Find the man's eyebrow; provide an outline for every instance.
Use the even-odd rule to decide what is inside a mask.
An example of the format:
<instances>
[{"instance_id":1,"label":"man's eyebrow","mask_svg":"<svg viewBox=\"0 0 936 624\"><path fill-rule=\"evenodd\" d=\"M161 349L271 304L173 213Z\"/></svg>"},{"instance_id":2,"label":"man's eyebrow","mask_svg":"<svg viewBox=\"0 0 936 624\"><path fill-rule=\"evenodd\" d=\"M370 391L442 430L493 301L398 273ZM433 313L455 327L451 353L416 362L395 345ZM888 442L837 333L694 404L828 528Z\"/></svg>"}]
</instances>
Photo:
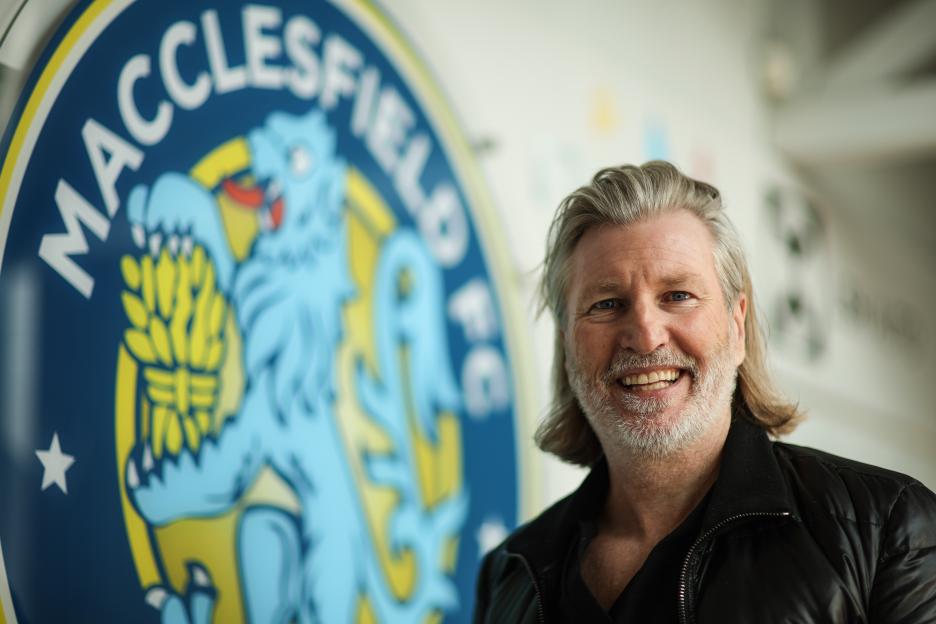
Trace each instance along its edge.
<instances>
[{"instance_id":1,"label":"man's eyebrow","mask_svg":"<svg viewBox=\"0 0 936 624\"><path fill-rule=\"evenodd\" d=\"M660 282L664 287L671 288L683 286L689 283L695 283L704 280L700 274L693 272L687 271L668 275L661 278Z\"/></svg>"},{"instance_id":2,"label":"man's eyebrow","mask_svg":"<svg viewBox=\"0 0 936 624\"><path fill-rule=\"evenodd\" d=\"M620 288L619 282L612 280L603 280L591 284L582 291L586 297L591 297L598 294L616 291Z\"/></svg>"}]
</instances>

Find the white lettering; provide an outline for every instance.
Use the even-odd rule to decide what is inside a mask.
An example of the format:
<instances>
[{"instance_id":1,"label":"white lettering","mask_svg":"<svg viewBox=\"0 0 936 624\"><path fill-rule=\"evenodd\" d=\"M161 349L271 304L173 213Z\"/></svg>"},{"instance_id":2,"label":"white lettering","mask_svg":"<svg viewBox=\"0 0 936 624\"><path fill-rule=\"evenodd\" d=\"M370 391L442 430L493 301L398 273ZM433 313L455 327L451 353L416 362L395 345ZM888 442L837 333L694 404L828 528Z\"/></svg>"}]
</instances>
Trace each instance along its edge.
<instances>
[{"instance_id":1,"label":"white lettering","mask_svg":"<svg viewBox=\"0 0 936 624\"><path fill-rule=\"evenodd\" d=\"M285 84L284 69L278 66L266 64L270 59L274 59L282 54L282 45L279 38L264 33L264 29L276 29L282 24L282 14L279 8L253 5L248 5L243 11L245 45L247 65L251 84L256 87L276 89L281 88Z\"/></svg>"},{"instance_id":2,"label":"white lettering","mask_svg":"<svg viewBox=\"0 0 936 624\"><path fill-rule=\"evenodd\" d=\"M370 125L373 112L375 98L379 84L380 76L379 72L376 68L370 67L362 73L352 113L351 130L356 137L361 137Z\"/></svg>"},{"instance_id":3,"label":"white lettering","mask_svg":"<svg viewBox=\"0 0 936 624\"><path fill-rule=\"evenodd\" d=\"M470 351L464 362L462 373L462 384L466 410L471 418L480 419L497 410L503 409L509 405L510 393L506 367L502 357L498 351L489 346L477 346Z\"/></svg>"},{"instance_id":4,"label":"white lettering","mask_svg":"<svg viewBox=\"0 0 936 624\"><path fill-rule=\"evenodd\" d=\"M360 52L338 35L330 35L325 39L323 56L324 70L324 79L320 102L323 109L328 110L336 105L339 97L349 95L354 92L355 84L354 77L349 71L357 68L361 65L362 59Z\"/></svg>"},{"instance_id":5,"label":"white lettering","mask_svg":"<svg viewBox=\"0 0 936 624\"><path fill-rule=\"evenodd\" d=\"M311 99L317 93L319 86L319 76L320 72L318 59L309 47L320 42L320 32L316 24L302 15L291 18L287 23L285 31L285 42L287 55L295 66L287 71L287 82L290 89L297 97Z\"/></svg>"},{"instance_id":6,"label":"white lettering","mask_svg":"<svg viewBox=\"0 0 936 624\"><path fill-rule=\"evenodd\" d=\"M490 288L486 280L475 278L464 285L450 297L448 305L449 316L462 325L466 338L473 343L492 339L496 336L499 330L497 318L495 314Z\"/></svg>"},{"instance_id":7,"label":"white lettering","mask_svg":"<svg viewBox=\"0 0 936 624\"><path fill-rule=\"evenodd\" d=\"M66 229L65 234L47 234L43 236L40 244L39 255L43 260L86 298L90 298L94 287L94 280L86 271L76 264L70 256L87 254L88 245L80 224L83 224L103 242L109 235L109 221L91 206L87 200L65 181L60 178L55 193L55 200Z\"/></svg>"},{"instance_id":8,"label":"white lettering","mask_svg":"<svg viewBox=\"0 0 936 624\"><path fill-rule=\"evenodd\" d=\"M224 46L217 11L209 10L203 13L201 19L206 42L209 63L214 81L216 93L221 94L241 89L247 85L247 72L245 66L231 68L228 64Z\"/></svg>"},{"instance_id":9,"label":"white lettering","mask_svg":"<svg viewBox=\"0 0 936 624\"><path fill-rule=\"evenodd\" d=\"M431 150L429 138L421 133L414 136L410 141L394 175L394 184L408 210L413 215L425 201L425 194L421 186L420 179Z\"/></svg>"},{"instance_id":10,"label":"white lettering","mask_svg":"<svg viewBox=\"0 0 936 624\"><path fill-rule=\"evenodd\" d=\"M144 157L141 151L90 117L82 127L82 135L99 188L109 215L113 217L119 207L119 200L115 186L119 176L125 167L137 171ZM110 154L110 159L106 158L105 153Z\"/></svg>"},{"instance_id":11,"label":"white lettering","mask_svg":"<svg viewBox=\"0 0 936 624\"><path fill-rule=\"evenodd\" d=\"M399 159L399 151L414 120L414 115L397 91L392 88L382 90L378 102L374 120L369 129L366 138L367 145L383 169L389 173L393 172Z\"/></svg>"},{"instance_id":12,"label":"white lettering","mask_svg":"<svg viewBox=\"0 0 936 624\"><path fill-rule=\"evenodd\" d=\"M135 140L144 145L154 145L163 139L167 133L171 125L173 114L172 106L164 100L158 104L156 116L151 120L145 120L135 103L133 92L135 83L141 78L149 76L151 71L151 62L148 56L141 54L133 57L124 65L118 78L118 109L125 127Z\"/></svg>"},{"instance_id":13,"label":"white lettering","mask_svg":"<svg viewBox=\"0 0 936 624\"><path fill-rule=\"evenodd\" d=\"M429 201L425 203L417 218L420 230L437 260L447 269L461 262L467 249L468 231L464 211L455 189L448 183L440 183L433 191Z\"/></svg>"},{"instance_id":14,"label":"white lettering","mask_svg":"<svg viewBox=\"0 0 936 624\"><path fill-rule=\"evenodd\" d=\"M159 55L160 69L166 90L175 103L183 109L192 110L199 108L207 101L211 90L211 80L207 72L200 72L192 84L187 84L180 75L177 62L178 48L182 45L191 45L195 42L197 33L195 25L189 22L182 21L173 24L164 35L160 45Z\"/></svg>"}]
</instances>

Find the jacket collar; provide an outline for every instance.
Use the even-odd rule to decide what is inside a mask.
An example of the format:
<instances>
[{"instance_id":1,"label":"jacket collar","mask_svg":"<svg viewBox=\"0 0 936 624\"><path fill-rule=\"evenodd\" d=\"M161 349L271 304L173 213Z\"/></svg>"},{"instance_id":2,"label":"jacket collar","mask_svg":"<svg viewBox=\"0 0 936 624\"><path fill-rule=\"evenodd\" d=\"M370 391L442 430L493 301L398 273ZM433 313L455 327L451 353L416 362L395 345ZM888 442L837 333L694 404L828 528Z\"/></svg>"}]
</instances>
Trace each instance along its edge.
<instances>
[{"instance_id":1,"label":"jacket collar","mask_svg":"<svg viewBox=\"0 0 936 624\"><path fill-rule=\"evenodd\" d=\"M787 512L796 513L795 502L787 487L774 453L772 444L764 430L749 420L746 415L736 415L733 419L725 444L718 478L713 486L702 524L702 532L728 518L744 513ZM606 461L602 458L594 466L577 490L545 511L540 516L517 530L504 545L507 552L523 556L538 573L542 574L560 565L583 512L592 510L593 505L602 504L608 487L608 471Z\"/></svg>"},{"instance_id":2,"label":"jacket collar","mask_svg":"<svg viewBox=\"0 0 936 624\"><path fill-rule=\"evenodd\" d=\"M735 414L725 444L718 478L713 486L710 499L703 518L703 531L728 518L743 513L795 512L795 502L788 488L775 455L772 443L764 430L752 422L746 414Z\"/></svg>"}]
</instances>

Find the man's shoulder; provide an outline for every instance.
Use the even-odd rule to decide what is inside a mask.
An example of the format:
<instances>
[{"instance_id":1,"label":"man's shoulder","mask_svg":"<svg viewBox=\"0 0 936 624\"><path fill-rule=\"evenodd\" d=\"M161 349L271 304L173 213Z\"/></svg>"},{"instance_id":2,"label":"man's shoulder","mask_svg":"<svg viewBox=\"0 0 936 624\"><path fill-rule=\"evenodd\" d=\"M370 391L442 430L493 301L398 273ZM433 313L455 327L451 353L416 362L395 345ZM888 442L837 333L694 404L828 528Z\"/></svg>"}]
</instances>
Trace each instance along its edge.
<instances>
[{"instance_id":1,"label":"man's shoulder","mask_svg":"<svg viewBox=\"0 0 936 624\"><path fill-rule=\"evenodd\" d=\"M782 442L773 442L775 452L802 470L820 470L825 471L840 478L846 479L851 477L865 480L878 481L884 486L898 489L919 483L916 479L908 475L892 470L840 456L814 448Z\"/></svg>"},{"instance_id":2,"label":"man's shoulder","mask_svg":"<svg viewBox=\"0 0 936 624\"><path fill-rule=\"evenodd\" d=\"M846 458L812 448L785 443L774 442L774 451L782 468L787 474L787 483L804 514L819 511L856 525L875 525L888 530L897 543L891 546L910 548L928 548L936 546L936 495L915 478L899 472Z\"/></svg>"},{"instance_id":3,"label":"man's shoulder","mask_svg":"<svg viewBox=\"0 0 936 624\"><path fill-rule=\"evenodd\" d=\"M497 546L484 556L478 579L478 595L476 608L485 613L497 595L511 595L510 604L525 602L521 598L531 587L530 576L540 578L544 575L551 575L561 566L564 527L575 495L574 491L555 503L530 520L518 527Z\"/></svg>"},{"instance_id":4,"label":"man's shoulder","mask_svg":"<svg viewBox=\"0 0 936 624\"><path fill-rule=\"evenodd\" d=\"M570 538L578 529L579 523L585 514L595 512L592 508L603 500L607 487L607 468L602 462L593 466L577 489L555 502L534 517L517 528L495 550L492 556L497 557L511 553L521 555L535 567L549 566L563 557Z\"/></svg>"},{"instance_id":5,"label":"man's shoulder","mask_svg":"<svg viewBox=\"0 0 936 624\"><path fill-rule=\"evenodd\" d=\"M571 492L542 511L538 514L515 529L498 548L501 552L512 552L526 555L530 549L539 550L547 545L555 544L559 535L569 530L570 514L574 505L573 500L577 492Z\"/></svg>"}]
</instances>

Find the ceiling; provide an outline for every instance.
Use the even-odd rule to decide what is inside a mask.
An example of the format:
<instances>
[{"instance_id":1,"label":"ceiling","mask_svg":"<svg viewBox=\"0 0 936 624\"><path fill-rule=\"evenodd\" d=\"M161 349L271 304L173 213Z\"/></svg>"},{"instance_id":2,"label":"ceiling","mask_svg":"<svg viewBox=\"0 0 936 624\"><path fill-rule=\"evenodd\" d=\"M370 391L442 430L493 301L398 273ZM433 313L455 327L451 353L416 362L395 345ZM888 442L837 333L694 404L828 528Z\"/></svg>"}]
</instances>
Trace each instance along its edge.
<instances>
[{"instance_id":1,"label":"ceiling","mask_svg":"<svg viewBox=\"0 0 936 624\"><path fill-rule=\"evenodd\" d=\"M852 216L873 232L885 227L929 260L931 267L936 268L936 139L936 0L771 0L767 33L770 53L765 57L766 86L773 103L772 118L775 143L815 189L841 212Z\"/></svg>"}]
</instances>

